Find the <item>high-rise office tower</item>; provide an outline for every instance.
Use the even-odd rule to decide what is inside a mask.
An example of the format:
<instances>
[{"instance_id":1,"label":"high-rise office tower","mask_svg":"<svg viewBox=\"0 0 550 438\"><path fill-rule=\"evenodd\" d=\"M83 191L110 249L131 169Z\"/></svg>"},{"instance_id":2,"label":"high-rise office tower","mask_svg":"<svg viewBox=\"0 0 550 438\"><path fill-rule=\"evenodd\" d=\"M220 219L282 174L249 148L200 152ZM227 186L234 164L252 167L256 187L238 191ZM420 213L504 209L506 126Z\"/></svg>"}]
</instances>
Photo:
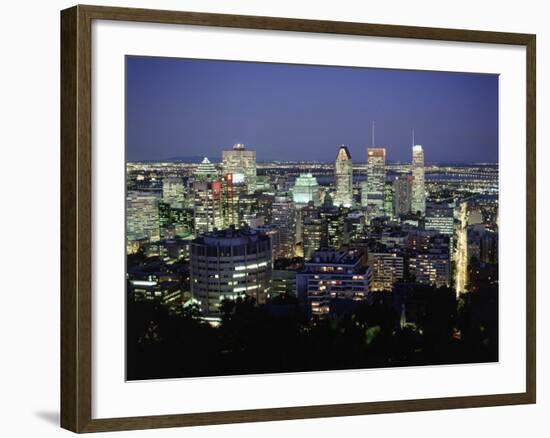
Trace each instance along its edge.
<instances>
[{"instance_id":1,"label":"high-rise office tower","mask_svg":"<svg viewBox=\"0 0 550 438\"><path fill-rule=\"evenodd\" d=\"M336 248L336 249L340 248L343 243L344 237L344 219L348 212L347 210L334 208L327 210L321 210L318 216L322 219L323 227L323 232L321 238L321 246L325 247Z\"/></svg>"},{"instance_id":2,"label":"high-rise office tower","mask_svg":"<svg viewBox=\"0 0 550 438\"><path fill-rule=\"evenodd\" d=\"M222 190L222 182L218 179L216 170L213 164L206 158L205 158L195 171L192 186L194 198L194 229L197 236L203 233L209 232L223 227Z\"/></svg>"},{"instance_id":3,"label":"high-rise office tower","mask_svg":"<svg viewBox=\"0 0 550 438\"><path fill-rule=\"evenodd\" d=\"M263 217L265 225L266 224L272 223L272 205L275 198L275 194L262 193L256 196L257 204L257 211L258 215Z\"/></svg>"},{"instance_id":4,"label":"high-rise office tower","mask_svg":"<svg viewBox=\"0 0 550 438\"><path fill-rule=\"evenodd\" d=\"M284 258L291 258L295 256L296 233L296 211L292 201L287 195L277 195L272 204L272 223L278 227L280 231L281 253Z\"/></svg>"},{"instance_id":5,"label":"high-rise office tower","mask_svg":"<svg viewBox=\"0 0 550 438\"><path fill-rule=\"evenodd\" d=\"M175 234L172 224L171 213L171 207L169 203L161 201L159 201L158 204L159 221L160 231L160 238L165 239L169 238L173 238Z\"/></svg>"},{"instance_id":6,"label":"high-rise office tower","mask_svg":"<svg viewBox=\"0 0 550 438\"><path fill-rule=\"evenodd\" d=\"M421 145L413 145L412 158L412 174L413 178L412 187L412 192L411 209L413 213L417 213L424 214L426 207L425 181L424 158L424 153Z\"/></svg>"},{"instance_id":7,"label":"high-rise office tower","mask_svg":"<svg viewBox=\"0 0 550 438\"><path fill-rule=\"evenodd\" d=\"M368 181L366 180L360 183L361 207L365 210L368 206Z\"/></svg>"},{"instance_id":8,"label":"high-rise office tower","mask_svg":"<svg viewBox=\"0 0 550 438\"><path fill-rule=\"evenodd\" d=\"M322 219L318 218L310 217L306 217L303 222L303 251L305 260L310 259L314 252L318 250L321 246L324 225Z\"/></svg>"},{"instance_id":9,"label":"high-rise office tower","mask_svg":"<svg viewBox=\"0 0 550 438\"><path fill-rule=\"evenodd\" d=\"M315 206L314 201L309 201L307 205L300 208L299 209L299 205L296 205L296 234L297 252L297 256L302 256L305 252L306 241L305 230L305 224L307 220L312 219L317 219L319 215L320 208ZM301 250L303 254L299 254Z\"/></svg>"},{"instance_id":10,"label":"high-rise office tower","mask_svg":"<svg viewBox=\"0 0 550 438\"><path fill-rule=\"evenodd\" d=\"M126 235L128 252L131 253L138 247L132 243L141 241L148 242L153 242L160 239L160 224L158 204L159 198L156 194L139 191L128 191L126 199Z\"/></svg>"},{"instance_id":11,"label":"high-rise office tower","mask_svg":"<svg viewBox=\"0 0 550 438\"><path fill-rule=\"evenodd\" d=\"M371 217L384 216L384 196L386 172L385 168L386 154L385 148L368 147L367 150L367 156L368 160L367 167L367 207L369 210L369 216Z\"/></svg>"},{"instance_id":12,"label":"high-rise office tower","mask_svg":"<svg viewBox=\"0 0 550 438\"><path fill-rule=\"evenodd\" d=\"M222 199L222 186L221 181L198 181L193 183L194 199L194 229L197 236L204 233L223 228Z\"/></svg>"},{"instance_id":13,"label":"high-rise office tower","mask_svg":"<svg viewBox=\"0 0 550 438\"><path fill-rule=\"evenodd\" d=\"M393 184L390 180L385 182L384 197L384 210L385 214L389 219L393 219L394 216L393 211L393 203L394 195Z\"/></svg>"},{"instance_id":14,"label":"high-rise office tower","mask_svg":"<svg viewBox=\"0 0 550 438\"><path fill-rule=\"evenodd\" d=\"M224 228L234 225L236 228L240 228L243 223L245 210L243 209L243 205L246 201L245 199L248 195L246 185L243 180L235 182L233 180L233 174L229 173L223 177L223 197L222 202L223 208Z\"/></svg>"},{"instance_id":15,"label":"high-rise office tower","mask_svg":"<svg viewBox=\"0 0 550 438\"><path fill-rule=\"evenodd\" d=\"M411 210L411 203L412 191L413 177L409 175L400 175L393 181L394 195L394 203L393 207L395 216L405 215L410 214Z\"/></svg>"},{"instance_id":16,"label":"high-rise office tower","mask_svg":"<svg viewBox=\"0 0 550 438\"><path fill-rule=\"evenodd\" d=\"M257 177L256 170L256 151L247 150L244 145L239 143L234 145L232 149L223 151L223 175L232 174L233 183L237 184L244 181L246 185L248 194L252 194L256 189L256 181Z\"/></svg>"},{"instance_id":17,"label":"high-rise office tower","mask_svg":"<svg viewBox=\"0 0 550 438\"><path fill-rule=\"evenodd\" d=\"M336 195L334 201L334 205L337 206L352 207L353 191L353 181L352 177L353 173L352 164L352 159L350 153L345 145L341 145L338 152L335 163Z\"/></svg>"},{"instance_id":18,"label":"high-rise office tower","mask_svg":"<svg viewBox=\"0 0 550 438\"><path fill-rule=\"evenodd\" d=\"M306 206L311 200L316 207L321 205L318 181L311 173L304 173L306 174L301 174L297 177L292 190L292 195L295 206L298 208Z\"/></svg>"},{"instance_id":19,"label":"high-rise office tower","mask_svg":"<svg viewBox=\"0 0 550 438\"><path fill-rule=\"evenodd\" d=\"M172 225L174 229L175 236L181 238L191 238L194 233L194 208L187 208L179 209L171 208L171 219Z\"/></svg>"},{"instance_id":20,"label":"high-rise office tower","mask_svg":"<svg viewBox=\"0 0 550 438\"><path fill-rule=\"evenodd\" d=\"M218 179L218 172L215 167L213 163L212 164L206 156L195 170L193 176L193 180L202 180L200 181L209 180L214 180Z\"/></svg>"},{"instance_id":21,"label":"high-rise office tower","mask_svg":"<svg viewBox=\"0 0 550 438\"><path fill-rule=\"evenodd\" d=\"M425 226L425 230L434 230L444 235L449 236L450 241L449 245L451 255L453 252L453 248L454 244L453 240L454 232L454 206L443 203L436 204L435 202L427 205L426 209Z\"/></svg>"},{"instance_id":22,"label":"high-rise office tower","mask_svg":"<svg viewBox=\"0 0 550 438\"><path fill-rule=\"evenodd\" d=\"M360 212L353 212L348 214L344 217L343 236L342 240L344 244L349 244L354 242L361 238L363 233L365 224L365 220L364 215Z\"/></svg>"},{"instance_id":23,"label":"high-rise office tower","mask_svg":"<svg viewBox=\"0 0 550 438\"><path fill-rule=\"evenodd\" d=\"M184 197L185 199L183 180L182 178L174 177L165 177L162 181L162 192L163 202L164 202L175 208L182 208L184 203Z\"/></svg>"}]
</instances>

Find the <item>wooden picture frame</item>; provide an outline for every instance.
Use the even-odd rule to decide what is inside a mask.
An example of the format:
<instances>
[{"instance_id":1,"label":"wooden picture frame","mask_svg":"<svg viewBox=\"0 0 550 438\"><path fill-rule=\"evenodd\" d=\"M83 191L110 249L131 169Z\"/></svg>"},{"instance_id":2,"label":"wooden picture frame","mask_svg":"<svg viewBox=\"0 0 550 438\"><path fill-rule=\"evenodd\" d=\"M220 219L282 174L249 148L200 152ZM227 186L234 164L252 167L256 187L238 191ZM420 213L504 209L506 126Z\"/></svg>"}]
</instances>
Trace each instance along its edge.
<instances>
[{"instance_id":1,"label":"wooden picture frame","mask_svg":"<svg viewBox=\"0 0 550 438\"><path fill-rule=\"evenodd\" d=\"M169 427L343 416L535 403L536 399L536 303L536 236L535 223L536 211L535 100L536 82L535 73L536 35L526 34L478 31L265 17L88 6L76 6L61 12L61 426L75 432L90 432ZM526 309L526 391L521 393L343 404L187 414L92 419L92 297L91 280L92 214L91 95L92 43L91 26L93 20L109 20L304 32L499 44L525 46L527 60L526 67L527 87L525 91L526 105L527 184Z\"/></svg>"}]
</instances>

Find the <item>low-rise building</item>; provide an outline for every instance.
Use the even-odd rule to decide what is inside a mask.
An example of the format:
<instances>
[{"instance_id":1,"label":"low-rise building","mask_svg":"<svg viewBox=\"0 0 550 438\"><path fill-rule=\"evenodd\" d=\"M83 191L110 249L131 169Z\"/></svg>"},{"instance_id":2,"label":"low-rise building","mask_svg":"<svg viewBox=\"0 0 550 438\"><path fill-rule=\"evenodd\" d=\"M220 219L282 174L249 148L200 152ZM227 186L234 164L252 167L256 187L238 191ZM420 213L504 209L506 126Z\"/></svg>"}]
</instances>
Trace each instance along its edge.
<instances>
[{"instance_id":1,"label":"low-rise building","mask_svg":"<svg viewBox=\"0 0 550 438\"><path fill-rule=\"evenodd\" d=\"M371 272L366 262L364 253L356 250L337 250L330 248L323 248L313 254L310 260L306 261L303 269L297 275L296 285L299 299L308 303L312 318L322 318L329 314L331 300L340 299L358 301L368 301L371 284Z\"/></svg>"}]
</instances>

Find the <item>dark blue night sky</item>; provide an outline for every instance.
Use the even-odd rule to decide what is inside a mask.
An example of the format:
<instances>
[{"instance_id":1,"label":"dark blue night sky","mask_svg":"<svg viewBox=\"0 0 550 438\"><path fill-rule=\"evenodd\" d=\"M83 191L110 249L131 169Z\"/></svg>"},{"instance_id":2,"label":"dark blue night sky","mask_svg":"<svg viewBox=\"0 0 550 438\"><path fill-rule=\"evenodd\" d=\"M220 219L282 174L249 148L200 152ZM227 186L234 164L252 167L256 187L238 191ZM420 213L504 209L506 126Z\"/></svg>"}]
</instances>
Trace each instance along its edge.
<instances>
[{"instance_id":1,"label":"dark blue night sky","mask_svg":"<svg viewBox=\"0 0 550 438\"><path fill-rule=\"evenodd\" d=\"M387 147L387 161L411 161L411 131L414 127L416 143L424 145L426 162L449 163L498 162L498 76L492 75L276 64L138 57L127 57L127 156L129 161L156 160L192 156L221 157L221 151L239 142L256 151L258 161L281 160L304 160L333 161L340 144L347 144L354 162L366 162L366 146L371 144L371 120L376 122L376 145Z\"/></svg>"}]
</instances>

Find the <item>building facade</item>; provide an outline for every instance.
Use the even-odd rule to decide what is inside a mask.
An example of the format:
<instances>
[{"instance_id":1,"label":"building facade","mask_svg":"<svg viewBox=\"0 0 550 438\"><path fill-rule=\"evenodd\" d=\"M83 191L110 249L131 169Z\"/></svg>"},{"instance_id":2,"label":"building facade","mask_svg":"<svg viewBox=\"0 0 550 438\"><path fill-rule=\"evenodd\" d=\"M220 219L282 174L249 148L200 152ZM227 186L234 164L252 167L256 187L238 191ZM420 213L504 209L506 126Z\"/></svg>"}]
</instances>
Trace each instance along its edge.
<instances>
[{"instance_id":1,"label":"building facade","mask_svg":"<svg viewBox=\"0 0 550 438\"><path fill-rule=\"evenodd\" d=\"M201 163L197 167L193 173L193 181L208 181L219 180L219 173L214 164L210 162L210 160L206 157L204 157Z\"/></svg>"},{"instance_id":2,"label":"building facade","mask_svg":"<svg viewBox=\"0 0 550 438\"><path fill-rule=\"evenodd\" d=\"M279 228L274 224L265 224L254 228L255 230L268 236L271 240L272 252L272 256L273 260L285 257L284 249L281 244L281 233Z\"/></svg>"},{"instance_id":3,"label":"building facade","mask_svg":"<svg viewBox=\"0 0 550 438\"><path fill-rule=\"evenodd\" d=\"M353 167L351 155L345 145L341 145L338 152L335 163L335 177L336 195L334 199L334 205L337 206L351 207L353 202Z\"/></svg>"},{"instance_id":4,"label":"building facade","mask_svg":"<svg viewBox=\"0 0 550 438\"><path fill-rule=\"evenodd\" d=\"M412 174L413 178L412 185L412 190L411 207L412 213L420 213L422 216L425 212L426 206L425 177L424 160L424 152L421 145L414 145L412 153Z\"/></svg>"},{"instance_id":5,"label":"building facade","mask_svg":"<svg viewBox=\"0 0 550 438\"><path fill-rule=\"evenodd\" d=\"M449 236L450 242L450 253L452 254L454 246L453 242L454 240L454 207L448 204L428 204L426 208L425 225L425 230L433 230L444 235Z\"/></svg>"},{"instance_id":6,"label":"building facade","mask_svg":"<svg viewBox=\"0 0 550 438\"><path fill-rule=\"evenodd\" d=\"M272 204L272 224L276 225L280 233L280 246L281 250L279 255L283 258L289 258L294 257L294 253L296 241L296 210L292 201L287 195L276 196Z\"/></svg>"},{"instance_id":7,"label":"building facade","mask_svg":"<svg viewBox=\"0 0 550 438\"><path fill-rule=\"evenodd\" d=\"M246 228L240 229L230 228L225 230L208 233L192 241L190 248L190 281L192 297L198 301L203 315L211 317L220 316L220 304L223 299L235 299L245 295L253 297L259 305L265 303L266 296L270 291L272 267L272 256L271 239L265 234Z\"/></svg>"},{"instance_id":8,"label":"building facade","mask_svg":"<svg viewBox=\"0 0 550 438\"><path fill-rule=\"evenodd\" d=\"M422 253L414 256L409 259L409 275L418 283L432 285L438 287L450 287L450 259L448 254L442 254Z\"/></svg>"},{"instance_id":9,"label":"building facade","mask_svg":"<svg viewBox=\"0 0 550 438\"><path fill-rule=\"evenodd\" d=\"M223 228L222 193L222 185L221 181L195 181L192 186L194 195L194 231L197 236L201 234Z\"/></svg>"},{"instance_id":10,"label":"building facade","mask_svg":"<svg viewBox=\"0 0 550 438\"><path fill-rule=\"evenodd\" d=\"M184 208L185 194L183 180L182 178L174 177L165 177L162 181L162 194L163 202L167 203L174 208Z\"/></svg>"},{"instance_id":11,"label":"building facade","mask_svg":"<svg viewBox=\"0 0 550 438\"><path fill-rule=\"evenodd\" d=\"M384 201L385 187L386 171L385 167L386 159L386 152L385 148L368 147L367 150L367 198L366 202L370 217L384 216Z\"/></svg>"},{"instance_id":12,"label":"building facade","mask_svg":"<svg viewBox=\"0 0 550 438\"><path fill-rule=\"evenodd\" d=\"M396 217L403 215L407 215L411 213L412 188L413 182L413 177L410 175L400 175L393 181L394 193L394 213Z\"/></svg>"},{"instance_id":13,"label":"building facade","mask_svg":"<svg viewBox=\"0 0 550 438\"><path fill-rule=\"evenodd\" d=\"M293 201L296 207L299 208L306 206L310 201L317 207L321 205L318 181L310 172L305 174L301 174L297 177L292 190Z\"/></svg>"},{"instance_id":14,"label":"building facade","mask_svg":"<svg viewBox=\"0 0 550 438\"><path fill-rule=\"evenodd\" d=\"M133 253L136 248L133 242L152 242L160 239L160 221L158 203L159 205L159 196L154 193L150 193L139 191L128 191L126 199L126 231L127 249L129 253Z\"/></svg>"},{"instance_id":15,"label":"building facade","mask_svg":"<svg viewBox=\"0 0 550 438\"><path fill-rule=\"evenodd\" d=\"M251 194L255 192L256 188L257 171L256 168L256 152L251 150L247 150L243 144L238 143L234 145L231 150L225 150L222 152L223 164L223 175L232 174L232 179L235 184L242 182L247 186L247 193Z\"/></svg>"},{"instance_id":16,"label":"building facade","mask_svg":"<svg viewBox=\"0 0 550 438\"><path fill-rule=\"evenodd\" d=\"M399 282L403 281L404 277L404 258L403 256L393 252L386 252L382 253L370 252L368 254L368 261L372 274L372 282L371 291L392 291L394 285Z\"/></svg>"},{"instance_id":17,"label":"building facade","mask_svg":"<svg viewBox=\"0 0 550 438\"><path fill-rule=\"evenodd\" d=\"M326 248L315 252L310 260L306 261L303 270L298 273L296 279L297 294L299 299L307 302L313 319L326 317L330 311L330 304L332 300L368 301L369 297L371 277L371 272L365 261L363 253L358 251L342 251Z\"/></svg>"},{"instance_id":18,"label":"building facade","mask_svg":"<svg viewBox=\"0 0 550 438\"><path fill-rule=\"evenodd\" d=\"M323 239L323 235L324 225L322 219L313 217L305 217L303 221L302 233L303 253L304 258L308 259L312 257L313 253L319 249L321 245Z\"/></svg>"},{"instance_id":19,"label":"building facade","mask_svg":"<svg viewBox=\"0 0 550 438\"><path fill-rule=\"evenodd\" d=\"M223 228L222 182L219 178L218 173L214 165L205 157L195 171L190 185L193 196L193 228L196 236L218 229Z\"/></svg>"}]
</instances>

